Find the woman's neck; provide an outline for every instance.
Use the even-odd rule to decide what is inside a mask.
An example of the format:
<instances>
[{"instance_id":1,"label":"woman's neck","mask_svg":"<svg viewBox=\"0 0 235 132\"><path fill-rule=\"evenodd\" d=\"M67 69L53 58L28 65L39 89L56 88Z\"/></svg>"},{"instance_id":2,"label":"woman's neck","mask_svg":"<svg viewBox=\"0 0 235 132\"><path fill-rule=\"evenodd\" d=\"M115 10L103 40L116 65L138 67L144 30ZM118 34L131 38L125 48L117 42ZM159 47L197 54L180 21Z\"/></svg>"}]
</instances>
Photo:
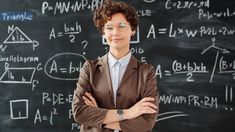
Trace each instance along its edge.
<instances>
[{"instance_id":1,"label":"woman's neck","mask_svg":"<svg viewBox=\"0 0 235 132\"><path fill-rule=\"evenodd\" d=\"M118 60L125 56L129 53L129 49L124 51L111 50L109 51L113 56L114 57Z\"/></svg>"}]
</instances>

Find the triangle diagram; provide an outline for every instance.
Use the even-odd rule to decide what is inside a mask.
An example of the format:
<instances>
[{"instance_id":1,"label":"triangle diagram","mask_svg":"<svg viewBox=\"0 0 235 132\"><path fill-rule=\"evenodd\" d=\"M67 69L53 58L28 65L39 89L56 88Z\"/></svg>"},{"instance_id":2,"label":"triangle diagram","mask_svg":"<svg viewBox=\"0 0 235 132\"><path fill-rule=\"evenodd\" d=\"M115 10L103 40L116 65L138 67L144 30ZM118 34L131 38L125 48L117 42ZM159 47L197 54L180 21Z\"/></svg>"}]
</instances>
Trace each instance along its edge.
<instances>
[{"instance_id":1,"label":"triangle diagram","mask_svg":"<svg viewBox=\"0 0 235 132\"><path fill-rule=\"evenodd\" d=\"M5 40L4 43L8 44L21 43L33 43L31 39L26 35L17 27L16 27Z\"/></svg>"}]
</instances>

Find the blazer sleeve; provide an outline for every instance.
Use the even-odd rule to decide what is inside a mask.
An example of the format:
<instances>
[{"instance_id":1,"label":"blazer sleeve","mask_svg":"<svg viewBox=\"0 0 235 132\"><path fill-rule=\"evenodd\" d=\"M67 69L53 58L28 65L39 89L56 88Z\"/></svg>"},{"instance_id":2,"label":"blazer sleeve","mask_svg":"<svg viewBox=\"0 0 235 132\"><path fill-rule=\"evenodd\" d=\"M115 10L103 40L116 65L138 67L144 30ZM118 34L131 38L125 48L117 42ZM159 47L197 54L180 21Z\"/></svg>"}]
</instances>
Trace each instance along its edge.
<instances>
[{"instance_id":1,"label":"blazer sleeve","mask_svg":"<svg viewBox=\"0 0 235 132\"><path fill-rule=\"evenodd\" d=\"M136 131L143 132L150 132L153 128L155 124L159 110L158 100L159 96L159 92L157 88L157 83L155 73L153 68L154 67L150 65L148 74L147 79L145 90L144 89L142 98L147 97L153 97L155 98L154 102L157 106L158 108L156 113L154 114L145 114L138 117L134 119L129 120L125 120L120 122L120 126L123 132L138 132Z\"/></svg>"},{"instance_id":2,"label":"blazer sleeve","mask_svg":"<svg viewBox=\"0 0 235 132\"><path fill-rule=\"evenodd\" d=\"M75 88L73 97L72 106L72 110L74 119L77 123L92 127L100 128L102 127L102 123L108 111L105 109L98 108L90 106L87 106L82 98L82 97L85 93L86 92L91 91L90 78L91 67L91 63L88 61L86 61L80 71L79 79L78 80L76 90Z\"/></svg>"}]
</instances>

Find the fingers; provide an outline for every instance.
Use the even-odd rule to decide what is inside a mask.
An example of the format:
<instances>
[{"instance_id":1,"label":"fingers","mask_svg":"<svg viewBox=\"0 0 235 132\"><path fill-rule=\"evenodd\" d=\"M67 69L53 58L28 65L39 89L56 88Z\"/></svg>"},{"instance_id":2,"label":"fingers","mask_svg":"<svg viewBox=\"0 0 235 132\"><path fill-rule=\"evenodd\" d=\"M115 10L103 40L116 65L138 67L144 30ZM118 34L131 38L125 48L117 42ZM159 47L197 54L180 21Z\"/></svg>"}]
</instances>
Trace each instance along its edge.
<instances>
[{"instance_id":1,"label":"fingers","mask_svg":"<svg viewBox=\"0 0 235 132\"><path fill-rule=\"evenodd\" d=\"M85 96L81 97L84 99L85 104L89 106L93 106L93 103Z\"/></svg>"},{"instance_id":2,"label":"fingers","mask_svg":"<svg viewBox=\"0 0 235 132\"><path fill-rule=\"evenodd\" d=\"M142 114L152 114L157 112L157 106L155 104L148 102L147 102L140 104L141 106L140 105L140 110Z\"/></svg>"},{"instance_id":3,"label":"fingers","mask_svg":"<svg viewBox=\"0 0 235 132\"><path fill-rule=\"evenodd\" d=\"M145 102L141 104L143 108L144 107L148 107L152 108L156 110L158 107L154 104L150 102Z\"/></svg>"},{"instance_id":4,"label":"fingers","mask_svg":"<svg viewBox=\"0 0 235 132\"><path fill-rule=\"evenodd\" d=\"M143 98L139 103L141 104L139 104L140 106L140 110L142 114L152 114L157 112L157 108L159 107L155 106L157 105L153 103L154 99L153 97L147 97Z\"/></svg>"},{"instance_id":5,"label":"fingers","mask_svg":"<svg viewBox=\"0 0 235 132\"><path fill-rule=\"evenodd\" d=\"M147 97L143 98L140 102L141 106L146 107L150 107L155 109L159 108L153 103L151 103L155 100L154 99L153 97Z\"/></svg>"},{"instance_id":6,"label":"fingers","mask_svg":"<svg viewBox=\"0 0 235 132\"><path fill-rule=\"evenodd\" d=\"M86 95L89 99L89 101L90 99L92 103L96 105L96 101L92 95L89 93L87 92L85 93Z\"/></svg>"},{"instance_id":7,"label":"fingers","mask_svg":"<svg viewBox=\"0 0 235 132\"><path fill-rule=\"evenodd\" d=\"M143 98L140 102L149 102L154 101L154 98L152 97L147 97Z\"/></svg>"},{"instance_id":8,"label":"fingers","mask_svg":"<svg viewBox=\"0 0 235 132\"><path fill-rule=\"evenodd\" d=\"M98 106L95 99L90 93L86 92L84 96L81 97L84 99L84 103L89 106L98 107Z\"/></svg>"},{"instance_id":9,"label":"fingers","mask_svg":"<svg viewBox=\"0 0 235 132\"><path fill-rule=\"evenodd\" d=\"M149 107L145 107L141 109L141 113L144 114L153 114L157 112L156 109L154 109Z\"/></svg>"}]
</instances>

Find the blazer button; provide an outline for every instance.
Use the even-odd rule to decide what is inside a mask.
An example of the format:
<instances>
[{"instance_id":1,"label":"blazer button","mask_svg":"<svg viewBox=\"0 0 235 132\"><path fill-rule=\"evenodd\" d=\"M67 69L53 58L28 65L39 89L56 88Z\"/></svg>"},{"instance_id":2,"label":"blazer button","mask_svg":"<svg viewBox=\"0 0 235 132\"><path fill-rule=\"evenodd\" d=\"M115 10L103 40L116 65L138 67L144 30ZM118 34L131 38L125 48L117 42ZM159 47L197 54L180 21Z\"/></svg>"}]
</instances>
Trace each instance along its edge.
<instances>
[{"instance_id":1,"label":"blazer button","mask_svg":"<svg viewBox=\"0 0 235 132\"><path fill-rule=\"evenodd\" d=\"M121 96L121 95L118 91L117 96L117 97Z\"/></svg>"}]
</instances>

